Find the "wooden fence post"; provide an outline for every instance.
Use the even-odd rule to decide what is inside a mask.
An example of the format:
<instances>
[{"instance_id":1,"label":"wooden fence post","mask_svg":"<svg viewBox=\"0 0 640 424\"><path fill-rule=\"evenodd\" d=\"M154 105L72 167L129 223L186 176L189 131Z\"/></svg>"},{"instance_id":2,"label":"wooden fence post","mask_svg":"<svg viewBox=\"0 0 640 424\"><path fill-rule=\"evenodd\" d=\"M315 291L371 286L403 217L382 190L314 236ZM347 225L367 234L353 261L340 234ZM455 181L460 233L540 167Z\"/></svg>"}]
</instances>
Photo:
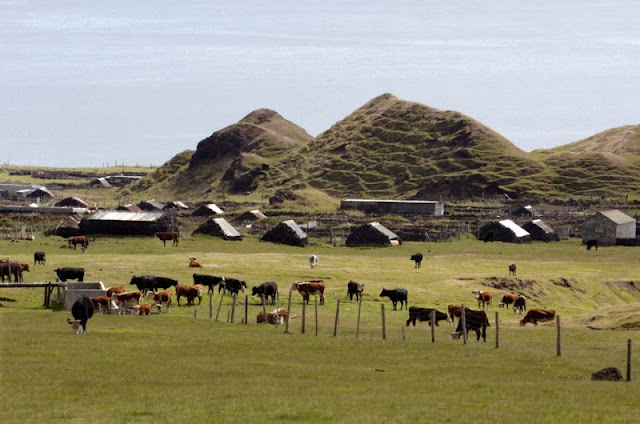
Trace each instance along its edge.
<instances>
[{"instance_id":1,"label":"wooden fence post","mask_svg":"<svg viewBox=\"0 0 640 424\"><path fill-rule=\"evenodd\" d=\"M496 349L499 348L499 313L497 310L495 313L496 331L496 342L495 347Z\"/></svg>"},{"instance_id":2,"label":"wooden fence post","mask_svg":"<svg viewBox=\"0 0 640 424\"><path fill-rule=\"evenodd\" d=\"M338 336L337 335L337 330L339 319L340 301L340 299L337 299L336 313L335 317L334 328L334 337Z\"/></svg>"},{"instance_id":3,"label":"wooden fence post","mask_svg":"<svg viewBox=\"0 0 640 424\"><path fill-rule=\"evenodd\" d=\"M627 381L631 381L632 377L631 376L632 370L631 366L632 352L632 340L628 338L627 345L627 362L626 379Z\"/></svg>"},{"instance_id":4,"label":"wooden fence post","mask_svg":"<svg viewBox=\"0 0 640 424\"><path fill-rule=\"evenodd\" d=\"M215 320L218 321L219 315L221 308L221 307L225 293L223 290L221 297L220 298L219 305L218 309L216 313L216 317Z\"/></svg>"},{"instance_id":5,"label":"wooden fence post","mask_svg":"<svg viewBox=\"0 0 640 424\"><path fill-rule=\"evenodd\" d=\"M465 307L463 303L461 306L461 316L460 318L461 326L463 333L463 338L464 344L467 344L468 340L468 336L467 332L466 321Z\"/></svg>"},{"instance_id":6,"label":"wooden fence post","mask_svg":"<svg viewBox=\"0 0 640 424\"><path fill-rule=\"evenodd\" d=\"M406 332L404 324L401 328L402 337L403 343L406 343Z\"/></svg>"},{"instance_id":7,"label":"wooden fence post","mask_svg":"<svg viewBox=\"0 0 640 424\"><path fill-rule=\"evenodd\" d=\"M247 325L248 323L248 295L245 295L245 303L244 320L244 324Z\"/></svg>"},{"instance_id":8,"label":"wooden fence post","mask_svg":"<svg viewBox=\"0 0 640 424\"><path fill-rule=\"evenodd\" d=\"M318 333L318 300L316 295L315 297L315 334L317 337Z\"/></svg>"},{"instance_id":9,"label":"wooden fence post","mask_svg":"<svg viewBox=\"0 0 640 424\"><path fill-rule=\"evenodd\" d=\"M386 340L386 325L385 308L384 303L381 303L381 308L382 328L382 336L383 340Z\"/></svg>"},{"instance_id":10,"label":"wooden fence post","mask_svg":"<svg viewBox=\"0 0 640 424\"><path fill-rule=\"evenodd\" d=\"M362 302L361 297L358 302L358 311L357 322L356 335L356 339L358 339L359 335L360 324L361 310Z\"/></svg>"},{"instance_id":11,"label":"wooden fence post","mask_svg":"<svg viewBox=\"0 0 640 424\"><path fill-rule=\"evenodd\" d=\"M556 316L557 330L557 356L561 356L562 352L561 333L561 325L560 316Z\"/></svg>"},{"instance_id":12,"label":"wooden fence post","mask_svg":"<svg viewBox=\"0 0 640 424\"><path fill-rule=\"evenodd\" d=\"M234 323L235 317L235 312L237 300L237 293L234 293L233 297L231 313L231 317L230 322L233 323Z\"/></svg>"},{"instance_id":13,"label":"wooden fence post","mask_svg":"<svg viewBox=\"0 0 640 424\"><path fill-rule=\"evenodd\" d=\"M194 320L197 319L197 309L194 309Z\"/></svg>"},{"instance_id":14,"label":"wooden fence post","mask_svg":"<svg viewBox=\"0 0 640 424\"><path fill-rule=\"evenodd\" d=\"M435 310L436 309L432 310L430 318L431 318L430 322L431 324L431 339L432 343L435 343L435 329L436 323Z\"/></svg>"},{"instance_id":15,"label":"wooden fence post","mask_svg":"<svg viewBox=\"0 0 640 424\"><path fill-rule=\"evenodd\" d=\"M261 297L263 312L265 319L265 323L268 323L267 317L266 306L266 302L265 298L264 293L261 293Z\"/></svg>"},{"instance_id":16,"label":"wooden fence post","mask_svg":"<svg viewBox=\"0 0 640 424\"><path fill-rule=\"evenodd\" d=\"M291 305L292 291L293 287L291 287L289 291L288 305L287 310L287 317L285 323L285 328L284 333L286 334L290 333L289 330L289 324L291 313Z\"/></svg>"},{"instance_id":17,"label":"wooden fence post","mask_svg":"<svg viewBox=\"0 0 640 424\"><path fill-rule=\"evenodd\" d=\"M209 319L212 319L213 317L213 289L210 293L209 291Z\"/></svg>"},{"instance_id":18,"label":"wooden fence post","mask_svg":"<svg viewBox=\"0 0 640 424\"><path fill-rule=\"evenodd\" d=\"M276 292L276 328L278 327L280 319L281 316L279 312L280 308L279 293L280 292Z\"/></svg>"},{"instance_id":19,"label":"wooden fence post","mask_svg":"<svg viewBox=\"0 0 640 424\"><path fill-rule=\"evenodd\" d=\"M303 299L302 308L302 321L301 334L305 334L306 328L306 303Z\"/></svg>"}]
</instances>

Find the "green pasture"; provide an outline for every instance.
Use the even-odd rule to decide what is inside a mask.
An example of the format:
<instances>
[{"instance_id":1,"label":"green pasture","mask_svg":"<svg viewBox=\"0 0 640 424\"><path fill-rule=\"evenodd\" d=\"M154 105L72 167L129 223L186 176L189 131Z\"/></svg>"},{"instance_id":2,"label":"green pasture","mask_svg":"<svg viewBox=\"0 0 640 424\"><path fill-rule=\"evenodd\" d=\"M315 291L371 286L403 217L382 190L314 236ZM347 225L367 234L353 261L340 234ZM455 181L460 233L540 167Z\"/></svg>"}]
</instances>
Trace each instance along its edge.
<instances>
[{"instance_id":1,"label":"green pasture","mask_svg":"<svg viewBox=\"0 0 640 424\"><path fill-rule=\"evenodd\" d=\"M131 276L151 273L178 279L182 284L193 284L187 258L194 255L207 266L194 272L237 277L252 286L269 280L279 283L281 306L286 306L290 284L296 280L323 279L327 286L325 306L319 306L317 337L313 300L306 310L306 333L301 335L302 309L300 296L293 292L289 335L280 327L255 324L255 316L263 307L249 295L248 324L243 326L245 295L238 299L234 325L226 322L232 304L227 296L223 301L218 321L209 318L209 297L196 307L174 306L170 312L145 317L96 315L89 322L86 336L74 336L65 321L71 315L57 307L44 310L42 289L0 289L0 297L14 298L17 302L0 301L0 389L5 395L0 422L169 422L454 422L468 419L477 422L639 422L637 374L632 382L613 383L591 382L591 372L613 365L626 372L627 339L637 342L640 331L640 291L634 285L640 278L638 248L610 247L588 252L577 240L526 245L481 242L465 239L448 243L409 243L393 248L348 248L319 243L304 249L264 243L250 237L241 242L227 242L207 236L184 237L178 247L165 247L153 237L97 237L86 253L60 248L64 240L56 236L29 242L0 241L0 256L31 263L34 250L47 252L47 265L34 267L24 276L27 282L55 281L55 267L80 266L86 269L85 281L103 281L106 286L128 284ZM488 313L492 323L486 344L472 338L468 345L450 339L448 323L440 322L434 344L426 322L402 331L407 311L393 311L389 301L378 297L381 288L407 287L410 305L433 306L444 311L450 302L476 306L470 290L487 289L498 297L505 292L485 285L495 283L511 285L529 297L529 307L554 308L562 318L562 357L556 355L556 323L519 328L517 315L493 305ZM345 297L349 279L365 283L359 336L356 341L358 305ZM421 269L415 269L408 257L419 250L425 257ZM495 347L495 312L500 311L500 348ZM319 267L310 270L307 259L312 252L320 255ZM385 305L387 337L382 339L381 304ZM337 336L333 336L337 299L341 301ZM518 277L507 277L509 263L517 263ZM217 292L211 300L215 318L220 298ZM640 369L637 353L632 360L633 370ZM588 326L618 329L590 330Z\"/></svg>"}]
</instances>

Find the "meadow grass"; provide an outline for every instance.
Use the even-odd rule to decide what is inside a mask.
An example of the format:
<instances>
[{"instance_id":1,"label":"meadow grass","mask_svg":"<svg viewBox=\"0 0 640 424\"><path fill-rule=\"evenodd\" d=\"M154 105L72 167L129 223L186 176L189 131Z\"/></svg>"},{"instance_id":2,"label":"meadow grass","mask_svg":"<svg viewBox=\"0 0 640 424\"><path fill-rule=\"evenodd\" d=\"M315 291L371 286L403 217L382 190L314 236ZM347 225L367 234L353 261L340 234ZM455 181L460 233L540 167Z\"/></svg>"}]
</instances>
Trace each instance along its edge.
<instances>
[{"instance_id":1,"label":"meadow grass","mask_svg":"<svg viewBox=\"0 0 640 424\"><path fill-rule=\"evenodd\" d=\"M628 383L601 383L589 381L591 373L610 365L626 370L626 339L638 340L639 330L588 330L585 325L591 316L637 306L639 294L604 282L637 281L640 269L635 248L613 247L587 252L578 240L524 245L482 243L469 239L446 243L409 243L393 248L335 248L321 242L306 249L264 243L250 237L241 242L226 242L203 235L182 239L178 248L165 247L152 237L98 237L86 253L59 248L63 240L52 236L31 243L0 241L0 256L32 263L33 251L46 250L48 263L25 274L27 281L54 281L53 269L62 266L83 266L87 270L85 280L127 285L132 275L150 273L172 277L188 285L194 270L187 267L188 257L195 256L208 266L197 272L239 277L252 286L268 280L279 282L281 306L285 306L291 281L323 278L327 285L327 304L319 308L319 335L315 336L313 300L307 309L307 333L301 334L301 304L299 295L293 292L289 335L281 327L255 324L255 315L262 309L256 298L249 297L248 325L239 324L244 315L244 296L240 296L235 325L225 322L231 304L226 297L218 321L210 320L207 296L199 307L174 306L170 313L146 317L97 315L89 321L87 336L74 336L65 321L71 315L57 308L43 310L41 289L0 289L0 296L17 299L0 307L0 390L6 394L0 413L0 422L359 422L453 422L472 419L476 422L502 422L513 419L525 422L639 422L637 379ZM393 310L389 302L378 297L381 288L407 287L410 304L446 309L447 303L463 303L476 307L470 290L488 288L481 283L507 276L507 264L518 264L518 279L534 281L527 291L530 307L543 306L557 309L563 320L563 355L557 358L555 323L519 328L517 314L492 306L487 343L472 341L467 345L451 340L446 322L436 328L436 344L432 344L426 322L406 329L406 343L400 331L409 314ZM356 341L357 304L347 302L345 285L351 279L366 284L359 337ZM419 250L426 256L421 269L414 269L409 256ZM495 348L494 312L500 310L500 349ZM380 303L386 307L387 339L382 341ZM333 329L337 299L341 300L340 320L336 338ZM320 255L319 267L310 270L307 259L310 252ZM572 287L553 284L563 277ZM632 364L637 371L640 365L637 354ZM213 301L215 315L219 298L216 292Z\"/></svg>"}]
</instances>

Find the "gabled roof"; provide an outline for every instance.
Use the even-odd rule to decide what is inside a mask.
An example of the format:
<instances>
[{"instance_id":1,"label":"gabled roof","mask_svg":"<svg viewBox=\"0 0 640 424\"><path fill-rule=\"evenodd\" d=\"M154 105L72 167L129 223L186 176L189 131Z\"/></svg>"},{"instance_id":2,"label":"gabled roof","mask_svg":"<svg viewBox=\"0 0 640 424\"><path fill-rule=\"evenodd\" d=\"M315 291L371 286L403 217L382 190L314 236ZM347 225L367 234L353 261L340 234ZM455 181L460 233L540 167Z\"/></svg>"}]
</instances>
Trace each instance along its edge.
<instances>
[{"instance_id":1,"label":"gabled roof","mask_svg":"<svg viewBox=\"0 0 640 424\"><path fill-rule=\"evenodd\" d=\"M106 210L100 210L85 218L87 220L116 221L136 221L145 222L156 221L165 215L167 213L160 211L137 212Z\"/></svg>"},{"instance_id":2,"label":"gabled roof","mask_svg":"<svg viewBox=\"0 0 640 424\"><path fill-rule=\"evenodd\" d=\"M508 220L505 220L499 221L500 225L511 230L518 238L523 237L530 236L530 233L528 232L511 220L506 219Z\"/></svg>"},{"instance_id":3,"label":"gabled roof","mask_svg":"<svg viewBox=\"0 0 640 424\"><path fill-rule=\"evenodd\" d=\"M212 204L208 204L201 206L203 207L210 210L215 213L218 214L222 214L224 213L222 209L220 208L215 204L211 203Z\"/></svg>"},{"instance_id":4,"label":"gabled roof","mask_svg":"<svg viewBox=\"0 0 640 424\"><path fill-rule=\"evenodd\" d=\"M397 235L385 227L381 224L377 222L372 222L368 224L368 225L372 227L378 231L383 234L390 240L394 240L399 238Z\"/></svg>"},{"instance_id":5,"label":"gabled roof","mask_svg":"<svg viewBox=\"0 0 640 424\"><path fill-rule=\"evenodd\" d=\"M294 220L286 220L281 223L287 226L295 232L297 237L301 239L303 239L307 238L307 234L300 228Z\"/></svg>"},{"instance_id":6,"label":"gabled roof","mask_svg":"<svg viewBox=\"0 0 640 424\"><path fill-rule=\"evenodd\" d=\"M220 228L227 237L241 237L241 234L227 221L223 218L214 218L213 220Z\"/></svg>"},{"instance_id":7,"label":"gabled roof","mask_svg":"<svg viewBox=\"0 0 640 424\"><path fill-rule=\"evenodd\" d=\"M538 227L545 232L545 233L550 234L555 232L549 225L545 223L540 219L536 219L530 222Z\"/></svg>"},{"instance_id":8,"label":"gabled roof","mask_svg":"<svg viewBox=\"0 0 640 424\"><path fill-rule=\"evenodd\" d=\"M627 215L619 210L616 209L612 210L607 210L598 212L610 220L619 225L633 222L637 222L634 218Z\"/></svg>"}]
</instances>

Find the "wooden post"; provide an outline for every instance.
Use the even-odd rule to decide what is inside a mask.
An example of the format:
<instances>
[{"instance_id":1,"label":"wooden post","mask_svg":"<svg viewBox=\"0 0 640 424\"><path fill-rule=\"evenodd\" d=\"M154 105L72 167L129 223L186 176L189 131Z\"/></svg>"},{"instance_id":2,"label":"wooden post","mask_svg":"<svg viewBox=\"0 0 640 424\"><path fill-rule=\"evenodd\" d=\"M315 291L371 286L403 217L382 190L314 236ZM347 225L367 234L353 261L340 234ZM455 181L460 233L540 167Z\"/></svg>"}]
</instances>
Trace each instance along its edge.
<instances>
[{"instance_id":1,"label":"wooden post","mask_svg":"<svg viewBox=\"0 0 640 424\"><path fill-rule=\"evenodd\" d=\"M265 297L263 292L261 295L261 297L262 305L264 317L265 317L265 323L268 323L267 318L266 306L266 302Z\"/></svg>"},{"instance_id":2,"label":"wooden post","mask_svg":"<svg viewBox=\"0 0 640 424\"><path fill-rule=\"evenodd\" d=\"M381 308L382 328L382 336L383 340L386 340L386 325L385 308L384 303L381 303Z\"/></svg>"},{"instance_id":3,"label":"wooden post","mask_svg":"<svg viewBox=\"0 0 640 424\"><path fill-rule=\"evenodd\" d=\"M215 320L218 321L219 315L221 308L221 307L225 293L223 290L221 297L220 298L219 305L218 309L216 313L216 317Z\"/></svg>"},{"instance_id":4,"label":"wooden post","mask_svg":"<svg viewBox=\"0 0 640 424\"><path fill-rule=\"evenodd\" d=\"M358 339L359 335L360 324L361 310L362 302L361 297L358 302L358 311L357 322L356 335L356 339Z\"/></svg>"},{"instance_id":5,"label":"wooden post","mask_svg":"<svg viewBox=\"0 0 640 424\"><path fill-rule=\"evenodd\" d=\"M318 301L317 296L314 297L315 303L315 335L318 336Z\"/></svg>"},{"instance_id":6,"label":"wooden post","mask_svg":"<svg viewBox=\"0 0 640 424\"><path fill-rule=\"evenodd\" d=\"M465 345L468 341L468 337L466 325L466 320L465 307L462 303L461 308L461 316L460 318L461 326L463 333L463 339Z\"/></svg>"},{"instance_id":7,"label":"wooden post","mask_svg":"<svg viewBox=\"0 0 640 424\"><path fill-rule=\"evenodd\" d=\"M228 310L227 313L227 318L226 322L229 323L230 323L230 320L231 310Z\"/></svg>"},{"instance_id":8,"label":"wooden post","mask_svg":"<svg viewBox=\"0 0 640 424\"><path fill-rule=\"evenodd\" d=\"M631 364L632 353L631 355L632 349L632 340L628 338L627 345L627 364L626 377L626 381L631 381L631 371L632 373Z\"/></svg>"},{"instance_id":9,"label":"wooden post","mask_svg":"<svg viewBox=\"0 0 640 424\"><path fill-rule=\"evenodd\" d=\"M278 327L280 319L280 315L279 311L280 309L279 292L276 292L276 327Z\"/></svg>"},{"instance_id":10,"label":"wooden post","mask_svg":"<svg viewBox=\"0 0 640 424\"><path fill-rule=\"evenodd\" d=\"M432 310L431 315L431 339L432 343L435 343L435 329L436 323L435 310L436 309Z\"/></svg>"},{"instance_id":11,"label":"wooden post","mask_svg":"<svg viewBox=\"0 0 640 424\"><path fill-rule=\"evenodd\" d=\"M288 305L287 312L287 318L285 322L285 328L284 333L286 334L290 333L289 330L289 324L291 313L291 305L292 291L293 287L291 287L289 291Z\"/></svg>"},{"instance_id":12,"label":"wooden post","mask_svg":"<svg viewBox=\"0 0 640 424\"><path fill-rule=\"evenodd\" d=\"M231 318L230 322L233 323L235 322L235 312L237 301L237 293L234 293L233 298L231 313Z\"/></svg>"},{"instance_id":13,"label":"wooden post","mask_svg":"<svg viewBox=\"0 0 640 424\"><path fill-rule=\"evenodd\" d=\"M197 319L197 309L194 309L194 320Z\"/></svg>"},{"instance_id":14,"label":"wooden post","mask_svg":"<svg viewBox=\"0 0 640 424\"><path fill-rule=\"evenodd\" d=\"M247 325L248 323L248 295L245 295L245 307L244 320L244 324Z\"/></svg>"},{"instance_id":15,"label":"wooden post","mask_svg":"<svg viewBox=\"0 0 640 424\"><path fill-rule=\"evenodd\" d=\"M401 328L402 337L403 343L406 343L406 332L404 324Z\"/></svg>"},{"instance_id":16,"label":"wooden post","mask_svg":"<svg viewBox=\"0 0 640 424\"><path fill-rule=\"evenodd\" d=\"M495 347L496 349L499 348L499 313L497 310L495 313L496 332L496 342Z\"/></svg>"},{"instance_id":17,"label":"wooden post","mask_svg":"<svg viewBox=\"0 0 640 424\"><path fill-rule=\"evenodd\" d=\"M305 334L306 326L306 303L303 299L302 308L302 321L301 334Z\"/></svg>"},{"instance_id":18,"label":"wooden post","mask_svg":"<svg viewBox=\"0 0 640 424\"><path fill-rule=\"evenodd\" d=\"M213 315L213 291L209 292L209 319L212 319Z\"/></svg>"},{"instance_id":19,"label":"wooden post","mask_svg":"<svg viewBox=\"0 0 640 424\"><path fill-rule=\"evenodd\" d=\"M561 356L562 351L561 346L561 325L560 316L556 316L557 330L557 356Z\"/></svg>"},{"instance_id":20,"label":"wooden post","mask_svg":"<svg viewBox=\"0 0 640 424\"><path fill-rule=\"evenodd\" d=\"M339 319L340 301L340 299L337 299L336 313L335 317L334 326L334 337L338 336L337 335L337 330Z\"/></svg>"}]
</instances>

